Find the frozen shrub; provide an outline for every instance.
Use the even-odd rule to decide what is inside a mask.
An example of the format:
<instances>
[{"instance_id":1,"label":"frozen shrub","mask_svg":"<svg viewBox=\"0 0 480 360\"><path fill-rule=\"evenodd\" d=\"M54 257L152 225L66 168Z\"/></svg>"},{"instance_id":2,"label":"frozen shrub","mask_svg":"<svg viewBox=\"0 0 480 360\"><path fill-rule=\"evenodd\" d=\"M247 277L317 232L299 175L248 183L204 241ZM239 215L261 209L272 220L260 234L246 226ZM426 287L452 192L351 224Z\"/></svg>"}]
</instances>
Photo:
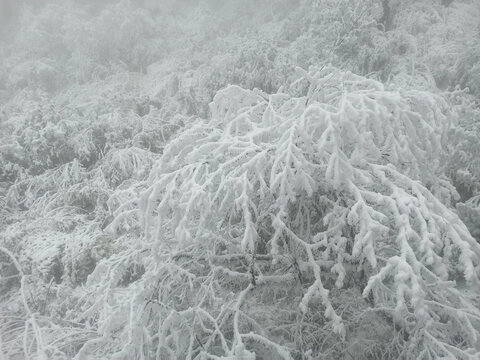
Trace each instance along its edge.
<instances>
[{"instance_id":1,"label":"frozen shrub","mask_svg":"<svg viewBox=\"0 0 480 360\"><path fill-rule=\"evenodd\" d=\"M376 347L363 345L363 357L381 356L382 348L393 357L443 356L468 359L475 346L479 326L477 304L462 288L454 284L438 289L436 284L463 279L477 289L480 248L456 214L444 205L422 184L434 181L439 167L439 154L448 125L445 101L438 96L424 92L387 92L379 82L329 68L313 73L299 72L310 84L307 95L297 99L285 93L272 95L230 87L217 93L210 106L212 116L209 121L197 121L167 145L138 198L133 197L116 210L116 218L109 228L122 229L125 222L140 224L144 230L143 244L137 251L106 261L90 278L115 289L126 270L126 255L139 262L140 251L145 273L128 288L142 288L142 295L104 297L105 305L97 310L104 329L115 327L128 344L117 343L118 355L128 356L139 350L146 356L155 348L173 358L204 356L238 356L245 355L289 359L302 352L342 354L336 344L358 335L364 321L380 322L387 332L399 332L391 345L391 338L376 338ZM287 318L307 318L319 312L324 315L310 318L317 335L334 332L337 338L318 344L303 325L280 332L275 330ZM135 325L121 320L119 314L133 304L145 307L145 316L136 317ZM360 307L351 312L342 310L348 293L354 294ZM274 300L279 314L265 318L260 309L269 309ZM115 311L108 316L106 303L118 303ZM81 352L84 357L92 350L86 345ZM372 333L367 333L359 342L367 342ZM462 310L455 307L460 301Z\"/></svg>"}]
</instances>

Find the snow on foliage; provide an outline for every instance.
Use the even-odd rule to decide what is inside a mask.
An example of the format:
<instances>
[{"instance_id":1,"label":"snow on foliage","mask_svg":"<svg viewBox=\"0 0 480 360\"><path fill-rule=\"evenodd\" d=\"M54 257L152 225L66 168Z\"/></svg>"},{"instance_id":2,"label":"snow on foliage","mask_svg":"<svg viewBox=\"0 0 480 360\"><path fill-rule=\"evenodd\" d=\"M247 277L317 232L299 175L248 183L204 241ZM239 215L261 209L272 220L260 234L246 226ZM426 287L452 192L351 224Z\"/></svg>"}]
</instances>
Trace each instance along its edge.
<instances>
[{"instance_id":1,"label":"snow on foliage","mask_svg":"<svg viewBox=\"0 0 480 360\"><path fill-rule=\"evenodd\" d=\"M223 2L219 1L60 1L18 2L7 0L5 7L12 18L0 25L0 359L252 359L475 359L479 357L480 193L478 50L478 3L472 0L292 0Z\"/></svg>"},{"instance_id":2,"label":"snow on foliage","mask_svg":"<svg viewBox=\"0 0 480 360\"><path fill-rule=\"evenodd\" d=\"M419 180L430 181L436 169L443 135L448 127L444 103L439 97L425 92L387 92L380 83L332 68L325 68L313 73L299 72L310 85L306 96L295 98L286 93L268 94L232 86L218 92L210 106L212 119L195 121L166 146L137 199L132 199L109 227L118 231L126 219L133 215L145 234L132 256L146 268L142 278L130 285L130 296L120 289L113 291L99 310L103 321L116 327L120 338L128 343L121 351L127 358L140 350L146 342L173 358L215 356L239 356L239 347L261 353L266 349L288 360L301 346L321 353L326 349L310 341L268 331L268 321L275 328L275 318L268 320L251 310L269 306L272 299L290 303L287 310L293 317L321 311L324 319L323 331L333 330L341 342L352 328L351 320L335 309L330 292L361 289L363 299L379 317L387 318L392 329L403 334L398 340L401 356L468 358L477 340L479 313L473 300L451 281L463 279L477 289L480 248L456 214L443 205ZM106 281L100 274L110 274L108 288L118 286L123 261L115 264L105 261L108 270L96 270L89 280ZM136 311L141 303L155 308L148 318ZM123 320L116 315L129 308L135 319ZM224 306L226 298L233 303L228 308Z\"/></svg>"}]
</instances>

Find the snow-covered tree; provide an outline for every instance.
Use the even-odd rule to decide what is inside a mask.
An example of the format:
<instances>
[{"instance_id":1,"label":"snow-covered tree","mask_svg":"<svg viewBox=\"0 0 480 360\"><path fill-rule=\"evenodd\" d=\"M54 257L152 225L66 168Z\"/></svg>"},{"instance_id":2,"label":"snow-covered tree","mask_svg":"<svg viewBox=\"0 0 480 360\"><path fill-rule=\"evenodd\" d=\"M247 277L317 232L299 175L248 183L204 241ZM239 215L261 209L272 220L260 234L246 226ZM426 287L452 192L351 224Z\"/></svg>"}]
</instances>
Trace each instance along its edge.
<instances>
[{"instance_id":1,"label":"snow-covered tree","mask_svg":"<svg viewBox=\"0 0 480 360\"><path fill-rule=\"evenodd\" d=\"M119 358L152 355L155 348L158 358L255 358L295 358L303 353L313 353L317 358L345 356L350 350L360 357L449 358L466 359L474 357L480 317L477 306L480 248L456 214L435 197L424 184L433 182L448 122L448 111L442 98L422 91L386 92L380 83L332 68L308 73L298 70L309 86L305 96L294 98L285 91L270 95L233 86L217 93L211 105L211 120L197 120L166 146L143 188L131 188L140 195L112 209L116 217L109 228L127 236L132 225L142 228L144 238L125 254L100 263L87 284L98 291L85 316L99 318L99 337L80 351L84 357L110 334L116 334ZM128 284L122 283L132 264L142 269L142 276ZM375 338L375 330L368 330L364 322L377 322L391 338Z\"/></svg>"}]
</instances>

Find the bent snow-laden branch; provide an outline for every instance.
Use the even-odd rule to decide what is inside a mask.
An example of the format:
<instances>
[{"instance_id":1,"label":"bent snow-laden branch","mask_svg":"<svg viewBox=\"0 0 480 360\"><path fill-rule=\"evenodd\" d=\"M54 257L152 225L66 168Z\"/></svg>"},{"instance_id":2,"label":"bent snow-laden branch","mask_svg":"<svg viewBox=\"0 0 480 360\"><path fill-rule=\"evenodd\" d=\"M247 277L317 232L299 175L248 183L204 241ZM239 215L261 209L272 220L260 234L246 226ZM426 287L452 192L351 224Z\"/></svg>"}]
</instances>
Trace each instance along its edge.
<instances>
[{"instance_id":1,"label":"bent snow-laden branch","mask_svg":"<svg viewBox=\"0 0 480 360\"><path fill-rule=\"evenodd\" d=\"M304 336L300 346L292 333L275 331L275 327L298 316L313 316L317 329L333 329L340 341L349 342L349 335L356 332L358 324L341 311L344 292L359 288L358 300L366 314L368 306L378 310L378 321L384 321L390 332L402 331L404 337L396 337L403 357L468 359L473 355L480 325L480 313L473 299L478 292L480 248L454 211L442 204L426 187L437 183L443 142L450 123L445 99L426 92L386 92L381 83L331 68L309 73L298 71L311 84L305 97L296 98L284 93L266 95L232 86L218 92L210 106L212 119L196 121L169 143L153 168L138 201L138 222L144 229L144 238L140 246L146 251L142 261L146 273L130 287L164 303L166 292L173 298L147 318L134 314L136 306L129 306L134 319L117 323L122 338L140 337L152 345L161 343L163 358L208 358L263 357L269 350L286 359L308 349L320 354L333 344ZM197 308L207 320L200 324L184 311ZM271 318L264 315L274 302L281 309ZM136 353L145 351L129 339L130 350ZM300 323L297 333L314 331ZM177 293L189 298L178 303L174 300ZM129 215L120 212L116 227ZM135 302L136 295L130 295L126 301ZM174 257L176 251L187 255ZM471 284L467 292L463 282ZM171 333L179 336L174 342Z\"/></svg>"}]
</instances>

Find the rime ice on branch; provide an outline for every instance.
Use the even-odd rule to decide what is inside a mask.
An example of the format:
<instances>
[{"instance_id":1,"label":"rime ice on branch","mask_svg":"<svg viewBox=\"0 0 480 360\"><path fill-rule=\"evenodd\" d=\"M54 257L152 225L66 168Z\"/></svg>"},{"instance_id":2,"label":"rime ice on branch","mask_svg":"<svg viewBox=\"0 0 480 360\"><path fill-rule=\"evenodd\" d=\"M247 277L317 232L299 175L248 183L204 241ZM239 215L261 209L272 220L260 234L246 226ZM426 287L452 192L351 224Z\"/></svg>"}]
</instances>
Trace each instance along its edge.
<instances>
[{"instance_id":1,"label":"rime ice on branch","mask_svg":"<svg viewBox=\"0 0 480 360\"><path fill-rule=\"evenodd\" d=\"M342 305L332 294L359 287L371 310L405 335L396 339L405 357L437 358L442 357L469 358L478 338L480 312L466 290L455 285L455 281L467 281L478 295L480 248L455 213L443 205L426 187L438 186L439 156L449 123L445 100L436 95L419 91L389 92L378 82L330 67L309 73L299 69L300 79L292 87L308 81L308 91L304 97L294 98L287 93L267 94L231 86L218 92L210 106L212 117L207 121L199 119L166 146L163 154L153 169L138 202L136 211L145 234L142 247L148 254L144 261L148 269L141 282L153 281L159 275L153 275L168 264L169 288L188 278L192 289L199 290L186 308L173 303L161 305L160 318L167 317L158 331L162 348L172 354L180 347L164 339L174 332L191 340L184 350L192 357L240 356L239 351L261 354L261 348L268 348L287 360L295 351L295 344L286 345L289 335L277 335L255 311L245 309L245 302L252 308L268 307L270 297L282 296L293 304L288 310L294 316L304 317L321 309L325 323L317 326L331 329L347 342L353 321L336 310ZM162 299L167 288L158 287L147 292L152 299ZM193 320L202 322L203 329L193 330L181 325ZM319 352L318 345L304 340L301 344ZM279 287L290 289L279 295ZM220 305L230 300L230 308Z\"/></svg>"}]
</instances>

